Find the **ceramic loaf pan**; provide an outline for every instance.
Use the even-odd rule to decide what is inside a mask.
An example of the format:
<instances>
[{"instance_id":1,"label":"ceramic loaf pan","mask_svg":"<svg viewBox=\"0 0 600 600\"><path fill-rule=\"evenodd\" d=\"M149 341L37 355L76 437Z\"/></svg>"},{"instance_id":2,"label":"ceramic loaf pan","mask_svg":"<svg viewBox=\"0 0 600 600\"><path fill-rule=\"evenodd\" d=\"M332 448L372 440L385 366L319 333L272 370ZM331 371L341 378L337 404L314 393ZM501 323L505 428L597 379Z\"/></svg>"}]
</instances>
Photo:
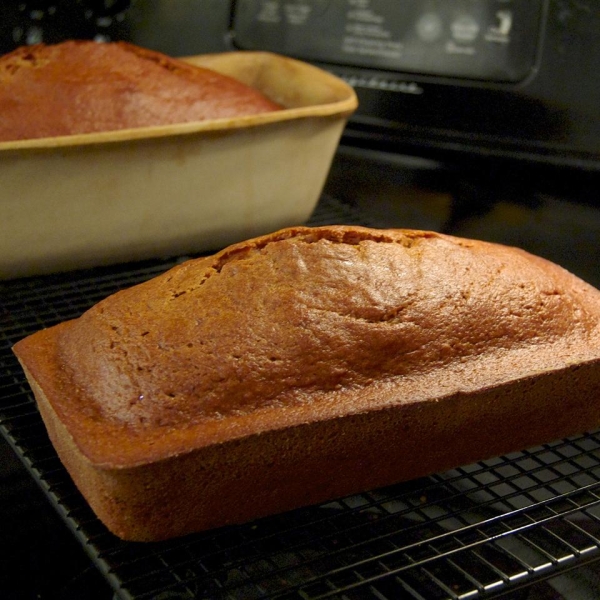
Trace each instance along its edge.
<instances>
[{"instance_id":1,"label":"ceramic loaf pan","mask_svg":"<svg viewBox=\"0 0 600 600\"><path fill-rule=\"evenodd\" d=\"M358 106L354 90L338 78L308 64L269 53L253 52L233 52L185 58L190 62L228 74L256 88L284 106L284 110L253 116L119 131L0 143L0 200L3 209L0 224L0 279L148 258L206 251L285 226L299 224L308 218L316 205L347 118Z\"/></svg>"}]
</instances>

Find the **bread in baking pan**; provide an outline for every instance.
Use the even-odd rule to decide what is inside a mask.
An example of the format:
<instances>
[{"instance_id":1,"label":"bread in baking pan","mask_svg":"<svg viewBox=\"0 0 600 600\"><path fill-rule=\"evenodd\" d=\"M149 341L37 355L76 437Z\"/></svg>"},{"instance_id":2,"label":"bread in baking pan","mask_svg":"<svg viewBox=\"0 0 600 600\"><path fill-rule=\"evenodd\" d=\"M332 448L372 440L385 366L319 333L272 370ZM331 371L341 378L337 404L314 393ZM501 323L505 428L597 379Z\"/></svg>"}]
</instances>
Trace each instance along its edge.
<instances>
[{"instance_id":1,"label":"bread in baking pan","mask_svg":"<svg viewBox=\"0 0 600 600\"><path fill-rule=\"evenodd\" d=\"M333 226L313 228L295 227L231 246L212 256L190 260L149 281L114 294L75 319L33 334L13 347L32 386L49 434L64 464L98 516L118 537L134 540L157 540L251 519L404 480L578 433L600 425L600 292L554 264L514 248L427 232Z\"/></svg>"},{"instance_id":2,"label":"bread in baking pan","mask_svg":"<svg viewBox=\"0 0 600 600\"><path fill-rule=\"evenodd\" d=\"M195 66L154 51L123 42L98 43L91 41L70 40L59 44L26 46L0 57L0 141L11 141L154 126L253 115L283 108L260 92L234 79L206 68Z\"/></svg>"}]
</instances>

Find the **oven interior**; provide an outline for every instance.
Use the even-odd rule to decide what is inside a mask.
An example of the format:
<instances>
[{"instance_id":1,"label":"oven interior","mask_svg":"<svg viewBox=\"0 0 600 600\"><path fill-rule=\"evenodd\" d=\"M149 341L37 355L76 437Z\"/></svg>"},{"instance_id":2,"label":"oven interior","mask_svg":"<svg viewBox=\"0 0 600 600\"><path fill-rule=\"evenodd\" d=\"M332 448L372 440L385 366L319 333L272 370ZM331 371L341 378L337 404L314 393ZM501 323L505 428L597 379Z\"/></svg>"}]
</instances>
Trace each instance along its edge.
<instances>
[{"instance_id":1,"label":"oven interior","mask_svg":"<svg viewBox=\"0 0 600 600\"><path fill-rule=\"evenodd\" d=\"M253 522L158 544L123 543L106 531L79 495L50 445L29 389L10 347L19 339L36 330L76 316L105 296L158 274L185 257L170 258L0 282L0 560L0 589L6 598L76 599L222 599L355 600L506 598L513 600L585 600L600 595L600 573L595 563L600 557L600 433L594 431L428 477ZM593 169L533 163L515 156L499 158L407 154L388 141L348 131L344 136L319 203L309 225L340 224L427 229L515 245L555 261L600 288L600 206L597 199L598 175ZM61 9L80 10L70 22L75 33L83 30L110 38L131 38L130 20L117 18L131 3L117 2L4 2L0 7L0 38L7 44L35 41L41 30L49 41L65 32ZM152 3L155 19L162 18L161 43L172 48L174 54L185 54L194 31L177 12L211 10L221 19L221 2L186 0L168 13L163 2ZM204 23L206 51L219 51L223 23L216 18ZM156 29L138 27L136 42L159 46Z\"/></svg>"}]
</instances>

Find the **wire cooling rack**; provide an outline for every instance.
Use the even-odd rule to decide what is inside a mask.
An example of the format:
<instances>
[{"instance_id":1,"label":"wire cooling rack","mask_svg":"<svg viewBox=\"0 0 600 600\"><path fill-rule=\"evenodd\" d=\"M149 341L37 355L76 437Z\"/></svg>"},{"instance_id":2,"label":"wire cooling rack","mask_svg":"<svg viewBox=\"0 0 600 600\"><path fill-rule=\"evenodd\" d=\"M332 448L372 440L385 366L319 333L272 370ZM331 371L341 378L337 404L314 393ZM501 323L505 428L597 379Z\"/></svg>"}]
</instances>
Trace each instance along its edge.
<instances>
[{"instance_id":1,"label":"wire cooling rack","mask_svg":"<svg viewBox=\"0 0 600 600\"><path fill-rule=\"evenodd\" d=\"M198 599L354 600L358 599L391 600L402 599L435 600L500 597L600 559L600 432L592 432L409 482L266 518L246 525L228 527L162 543L140 544L119 541L98 521L72 483L51 446L27 384L11 350L12 344L29 333L75 316L108 294L156 275L177 262L171 259L0 283L0 430L114 590L116 598L157 600ZM371 225L364 216L330 198L323 199L311 224L340 223Z\"/></svg>"}]
</instances>

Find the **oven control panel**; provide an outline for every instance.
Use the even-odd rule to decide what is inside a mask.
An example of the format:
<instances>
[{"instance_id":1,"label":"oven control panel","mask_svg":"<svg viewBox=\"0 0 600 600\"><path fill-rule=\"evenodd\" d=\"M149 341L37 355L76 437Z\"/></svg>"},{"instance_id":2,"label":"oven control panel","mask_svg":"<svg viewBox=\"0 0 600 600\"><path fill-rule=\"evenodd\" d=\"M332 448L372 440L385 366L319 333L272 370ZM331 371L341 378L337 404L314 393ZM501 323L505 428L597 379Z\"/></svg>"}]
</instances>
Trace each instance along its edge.
<instances>
[{"instance_id":1,"label":"oven control panel","mask_svg":"<svg viewBox=\"0 0 600 600\"><path fill-rule=\"evenodd\" d=\"M233 16L233 37L236 46L243 49L263 49L294 56L301 59L348 66L429 75L506 82L519 82L526 78L534 67L542 28L545 0L237 0Z\"/></svg>"}]
</instances>

